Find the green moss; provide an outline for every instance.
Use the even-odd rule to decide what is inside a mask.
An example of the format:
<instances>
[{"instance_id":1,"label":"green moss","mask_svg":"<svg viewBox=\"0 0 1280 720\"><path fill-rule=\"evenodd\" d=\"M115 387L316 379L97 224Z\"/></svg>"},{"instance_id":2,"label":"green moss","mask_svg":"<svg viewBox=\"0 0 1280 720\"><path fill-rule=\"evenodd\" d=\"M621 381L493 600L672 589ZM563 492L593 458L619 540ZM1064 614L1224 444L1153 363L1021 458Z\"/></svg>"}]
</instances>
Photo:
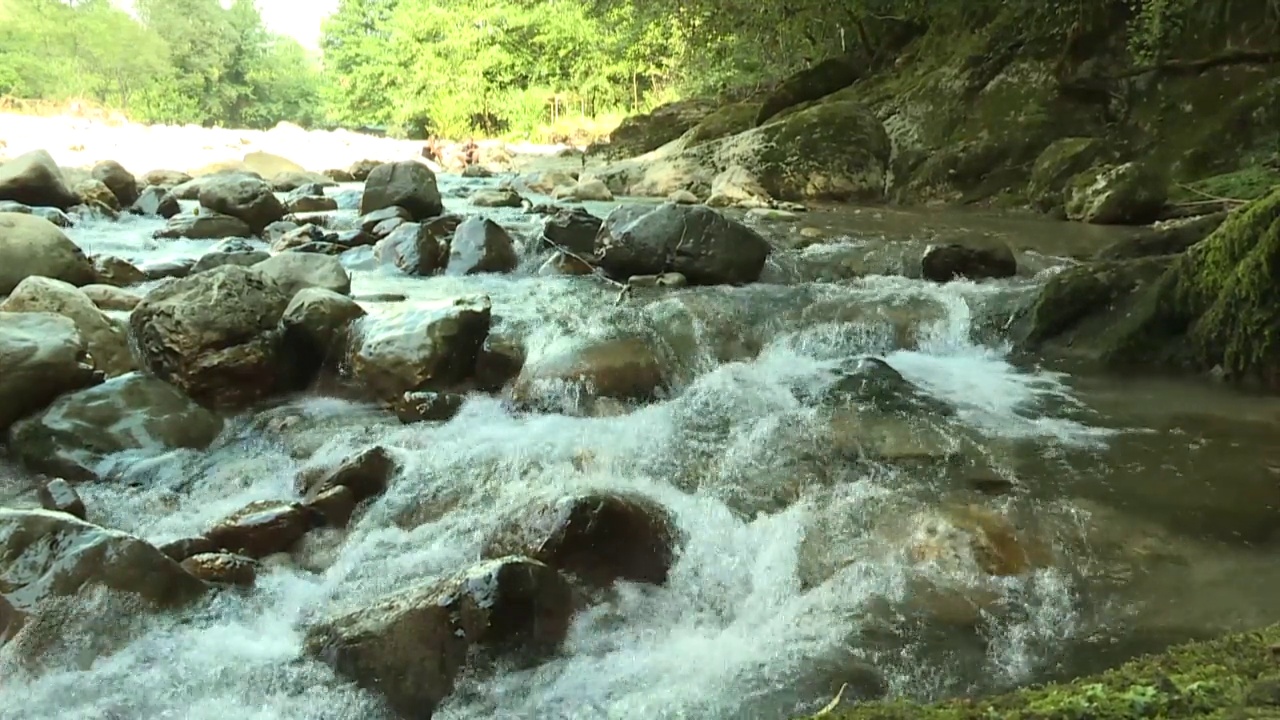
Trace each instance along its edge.
<instances>
[{"instance_id":1,"label":"green moss","mask_svg":"<svg viewBox=\"0 0 1280 720\"><path fill-rule=\"evenodd\" d=\"M1261 198L1280 186L1280 171L1259 165L1254 165L1235 171L1216 175L1175 188L1171 195L1174 202L1200 201L1212 198L1224 198L1240 200L1252 200Z\"/></svg>"},{"instance_id":2,"label":"green moss","mask_svg":"<svg viewBox=\"0 0 1280 720\"><path fill-rule=\"evenodd\" d=\"M826 200L879 199L883 196L884 178L892 148L882 124L863 104L849 101L821 103L755 130L760 148L758 177L766 189L776 198L787 200L821 199Z\"/></svg>"},{"instance_id":3,"label":"green moss","mask_svg":"<svg viewBox=\"0 0 1280 720\"><path fill-rule=\"evenodd\" d=\"M718 109L700 121L690 132L688 143L691 146L747 131L755 127L755 119L760 107L759 103L743 102L729 104Z\"/></svg>"},{"instance_id":4,"label":"green moss","mask_svg":"<svg viewBox=\"0 0 1280 720\"><path fill-rule=\"evenodd\" d=\"M1111 671L1067 683L1024 689L989 698L955 700L926 705L907 702L868 703L822 716L828 720L1171 720L1198 718L1204 720L1275 720L1280 717L1280 661L1273 650L1280 642L1280 625L1256 632L1233 635L1218 640L1187 644L1159 654L1137 659Z\"/></svg>"},{"instance_id":5,"label":"green moss","mask_svg":"<svg viewBox=\"0 0 1280 720\"><path fill-rule=\"evenodd\" d=\"M1181 303L1196 317L1190 333L1202 362L1209 367L1219 364L1230 374L1239 378L1258 377L1270 386L1280 379L1280 219L1280 189L1229 216L1219 229L1187 253L1177 267Z\"/></svg>"}]
</instances>

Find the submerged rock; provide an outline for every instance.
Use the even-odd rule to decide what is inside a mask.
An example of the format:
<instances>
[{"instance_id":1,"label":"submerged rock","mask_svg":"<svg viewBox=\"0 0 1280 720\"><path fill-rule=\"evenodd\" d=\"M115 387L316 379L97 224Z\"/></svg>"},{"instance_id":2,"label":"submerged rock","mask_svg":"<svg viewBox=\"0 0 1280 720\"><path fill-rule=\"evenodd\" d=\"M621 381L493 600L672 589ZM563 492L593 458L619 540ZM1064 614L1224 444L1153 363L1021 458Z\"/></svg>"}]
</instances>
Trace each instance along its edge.
<instances>
[{"instance_id":1,"label":"submerged rock","mask_svg":"<svg viewBox=\"0 0 1280 720\"><path fill-rule=\"evenodd\" d=\"M309 629L305 642L307 652L319 658L362 687L382 694L396 711L408 717L427 718L453 690L457 677L475 651L494 656L538 658L554 650L565 638L573 612L573 593L567 581L555 570L528 558L508 557L482 562L446 580L397 592L349 614L326 620Z\"/></svg>"},{"instance_id":2,"label":"submerged rock","mask_svg":"<svg viewBox=\"0 0 1280 720\"><path fill-rule=\"evenodd\" d=\"M316 498L340 487L349 489L357 502L379 495L385 491L392 476L398 471L398 465L393 456L382 446L374 446L342 460L336 467L315 467L304 469L298 480L299 487L308 497Z\"/></svg>"},{"instance_id":3,"label":"submerged rock","mask_svg":"<svg viewBox=\"0 0 1280 720\"><path fill-rule=\"evenodd\" d=\"M524 508L488 541L483 552L486 557L526 555L597 587L606 587L620 580L660 585L665 583L676 554L678 535L672 518L662 505L642 496L618 494L589 494L558 499Z\"/></svg>"},{"instance_id":4,"label":"submerged rock","mask_svg":"<svg viewBox=\"0 0 1280 720\"><path fill-rule=\"evenodd\" d=\"M486 297L459 299L437 305L404 310L392 315L362 318L355 322L345 368L348 377L380 400L393 402L409 391L448 389L475 376L478 353L490 327L490 300Z\"/></svg>"},{"instance_id":5,"label":"submerged rock","mask_svg":"<svg viewBox=\"0 0 1280 720\"><path fill-rule=\"evenodd\" d=\"M19 213L0 213L0 296L9 295L25 278L39 276L56 279L78 286L95 283L96 277L92 264L76 244L71 241L57 226L40 217Z\"/></svg>"},{"instance_id":6,"label":"submerged rock","mask_svg":"<svg viewBox=\"0 0 1280 720\"><path fill-rule=\"evenodd\" d=\"M97 380L95 369L89 361L85 342L70 319L50 313L0 313L0 397L0 430L6 430L16 421L45 407L62 394L88 386Z\"/></svg>"},{"instance_id":7,"label":"submerged rock","mask_svg":"<svg viewBox=\"0 0 1280 720\"><path fill-rule=\"evenodd\" d=\"M133 595L150 604L162 607L184 604L201 596L207 587L153 546L131 535L90 524L65 513L42 510L17 510L0 508L0 593L18 610L37 612L43 603L54 598L75 596L85 590L99 587Z\"/></svg>"},{"instance_id":8,"label":"submerged rock","mask_svg":"<svg viewBox=\"0 0 1280 720\"><path fill-rule=\"evenodd\" d=\"M90 388L64 395L41 413L18 423L12 428L9 441L11 451L28 468L78 481L96 480L95 466L110 455L128 450L145 449L157 451L180 448L205 449L222 431L222 420L184 395L176 388L161 380L132 372Z\"/></svg>"},{"instance_id":9,"label":"submerged rock","mask_svg":"<svg viewBox=\"0 0 1280 720\"><path fill-rule=\"evenodd\" d=\"M131 327L143 362L149 370L178 387L200 403L210 407L241 408L291 386L291 369L287 367L279 322L291 297L277 284L256 270L233 266L225 266L175 281L150 293L130 316Z\"/></svg>"}]
</instances>

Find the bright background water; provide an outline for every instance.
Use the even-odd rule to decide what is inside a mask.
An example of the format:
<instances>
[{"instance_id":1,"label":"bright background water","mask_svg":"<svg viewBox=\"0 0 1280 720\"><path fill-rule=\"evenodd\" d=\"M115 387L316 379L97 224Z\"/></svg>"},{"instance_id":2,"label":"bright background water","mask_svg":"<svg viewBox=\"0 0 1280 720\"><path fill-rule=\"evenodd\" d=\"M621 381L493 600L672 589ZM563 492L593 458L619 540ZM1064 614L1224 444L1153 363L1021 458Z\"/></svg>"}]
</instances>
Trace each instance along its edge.
<instances>
[{"instance_id":1,"label":"bright background water","mask_svg":"<svg viewBox=\"0 0 1280 720\"><path fill-rule=\"evenodd\" d=\"M67 648L39 678L0 666L0 718L315 720L388 717L374 699L298 656L303 628L316 615L359 605L425 577L448 573L476 559L488 530L531 499L594 488L635 490L657 499L672 510L687 541L666 587L623 586L612 599L579 615L561 655L536 668L465 678L440 718L784 718L823 705L844 682L865 688L870 666L883 675L890 693L920 697L992 691L1018 683L1088 671L1169 642L1280 619L1280 573L1270 548L1280 468L1276 404L1194 384L1078 379L1012 364L991 328L1039 279L936 285L892 275L804 282L832 256L889 271L938 235L993 234L1010 239L1032 271L1052 266L1065 242L1060 227L963 216L862 211L813 217L843 240L802 250L786 224L762 228L784 248L770 272L792 283L661 292L614 305L615 291L589 279L533 277L536 257L516 276L410 279L372 271L366 250L344 258L355 271L354 294L403 293L407 301L365 303L371 313L390 313L422 300L485 292L493 299L496 333L522 338L533 358L590 337L636 332L655 340L678 380L671 398L620 417L511 416L495 398L475 397L451 423L404 426L376 409L311 397L235 423L211 452L112 458L121 480L80 488L96 520L159 542L194 534L252 500L292 497L293 472L309 457L340 457L376 441L393 448L406 471L346 532L313 533L291 561L274 562L251 594L224 593L177 619L80 608L59 632ZM928 455L878 464L849 460L827 414L808 398L833 382L838 366L866 353L876 355L956 412L889 429ZM1006 516L1051 550L1049 566L1014 578L989 578L945 553L926 565L908 562L906 547L934 527L942 509L968 503ZM214 243L151 241L152 220L82 225L69 233L83 248L147 263L197 256ZM987 597L984 614L959 622L918 608L921 578ZM504 210L489 213L521 237L533 232L535 218ZM995 498L974 490L974 477L1012 479L1015 491ZM119 650L95 661L89 638L108 638Z\"/></svg>"}]
</instances>

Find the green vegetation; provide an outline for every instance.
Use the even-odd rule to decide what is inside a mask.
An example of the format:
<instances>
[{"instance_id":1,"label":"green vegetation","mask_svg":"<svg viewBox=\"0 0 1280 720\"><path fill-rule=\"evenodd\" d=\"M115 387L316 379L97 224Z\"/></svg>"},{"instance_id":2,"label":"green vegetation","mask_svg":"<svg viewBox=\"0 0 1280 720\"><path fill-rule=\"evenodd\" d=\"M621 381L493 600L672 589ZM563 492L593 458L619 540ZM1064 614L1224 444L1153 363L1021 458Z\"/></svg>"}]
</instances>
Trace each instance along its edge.
<instances>
[{"instance_id":1,"label":"green vegetation","mask_svg":"<svg viewBox=\"0 0 1280 720\"><path fill-rule=\"evenodd\" d=\"M863 704L845 711L835 711L822 716L826 720L1176 720L1196 718L1202 720L1275 720L1280 717L1280 628L1274 626L1258 632L1235 635L1213 641L1184 645L1163 653L1138 659L1109 672L1068 683L1020 690L990 698L957 700L928 705L900 702Z\"/></svg>"}]
</instances>

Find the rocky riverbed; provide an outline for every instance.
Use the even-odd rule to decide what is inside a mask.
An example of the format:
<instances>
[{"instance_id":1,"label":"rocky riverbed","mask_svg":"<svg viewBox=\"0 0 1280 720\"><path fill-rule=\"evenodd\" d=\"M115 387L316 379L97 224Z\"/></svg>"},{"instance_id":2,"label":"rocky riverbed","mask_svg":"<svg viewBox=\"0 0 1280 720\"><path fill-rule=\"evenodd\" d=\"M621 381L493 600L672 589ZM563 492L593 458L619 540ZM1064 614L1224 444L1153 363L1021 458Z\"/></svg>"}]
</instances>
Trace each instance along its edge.
<instances>
[{"instance_id":1,"label":"rocky riverbed","mask_svg":"<svg viewBox=\"0 0 1280 720\"><path fill-rule=\"evenodd\" d=\"M1046 311L1045 286L1081 270L1080 259L1149 241L1152 236L981 215L865 208L825 211L793 205L615 198L604 181L563 167L516 175L496 167L444 173L407 157L355 161L326 175L256 150L214 173L131 172L109 161L77 172L36 151L0 168L0 424L7 433L0 488L0 686L0 717L529 718L663 717L788 718L840 701L977 694L1093 671L1168 644L1276 622L1273 544L1280 466L1275 402L1197 380L1059 373L1016 335Z\"/></svg>"}]
</instances>

